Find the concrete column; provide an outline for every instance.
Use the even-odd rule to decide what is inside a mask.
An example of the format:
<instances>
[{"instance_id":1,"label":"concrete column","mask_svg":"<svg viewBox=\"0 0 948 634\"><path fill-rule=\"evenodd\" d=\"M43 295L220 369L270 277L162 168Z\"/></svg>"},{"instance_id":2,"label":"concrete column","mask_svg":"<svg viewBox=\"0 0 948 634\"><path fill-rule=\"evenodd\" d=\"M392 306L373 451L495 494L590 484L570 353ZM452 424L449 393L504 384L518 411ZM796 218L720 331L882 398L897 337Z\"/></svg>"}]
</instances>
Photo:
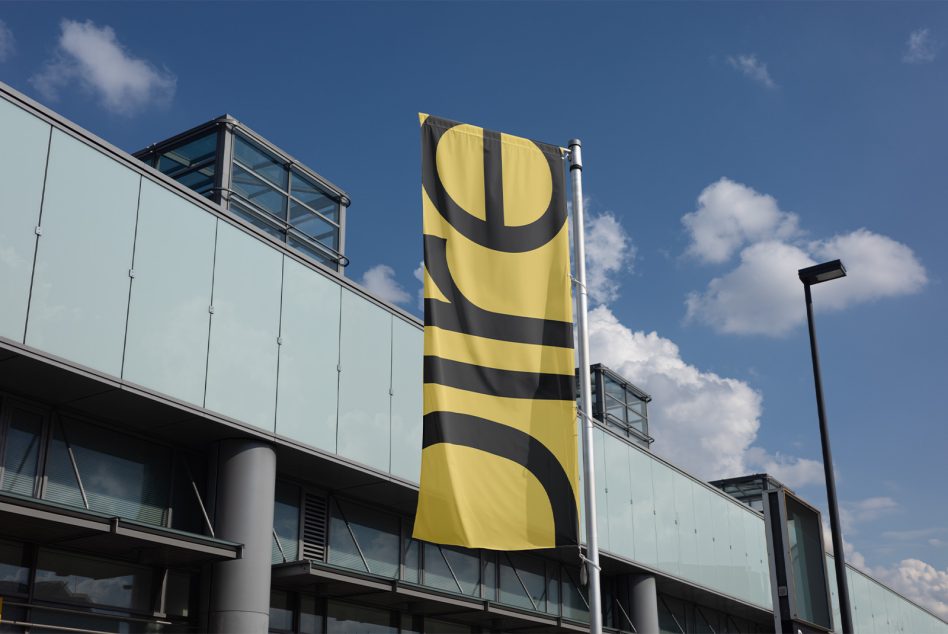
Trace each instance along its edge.
<instances>
[{"instance_id":1,"label":"concrete column","mask_svg":"<svg viewBox=\"0 0 948 634\"><path fill-rule=\"evenodd\" d=\"M655 576L650 575L623 575L616 579L616 595L623 609L633 623L636 631L640 634L659 634L658 600ZM623 630L629 628L624 615L621 616Z\"/></svg>"},{"instance_id":2,"label":"concrete column","mask_svg":"<svg viewBox=\"0 0 948 634\"><path fill-rule=\"evenodd\" d=\"M247 438L219 441L212 487L215 537L243 544L242 558L214 564L211 576L208 626L210 632L218 634L266 634L268 630L271 568L271 556L276 465L276 457L272 445Z\"/></svg>"}]
</instances>

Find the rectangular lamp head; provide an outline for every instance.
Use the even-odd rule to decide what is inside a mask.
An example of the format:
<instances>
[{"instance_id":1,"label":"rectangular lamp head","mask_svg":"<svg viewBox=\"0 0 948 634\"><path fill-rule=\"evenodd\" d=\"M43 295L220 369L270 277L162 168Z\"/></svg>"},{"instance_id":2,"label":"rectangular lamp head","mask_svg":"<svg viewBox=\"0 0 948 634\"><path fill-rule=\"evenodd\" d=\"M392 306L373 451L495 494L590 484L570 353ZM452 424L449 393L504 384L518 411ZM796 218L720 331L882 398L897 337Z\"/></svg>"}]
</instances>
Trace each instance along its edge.
<instances>
[{"instance_id":1,"label":"rectangular lamp head","mask_svg":"<svg viewBox=\"0 0 948 634\"><path fill-rule=\"evenodd\" d=\"M846 276L846 270L840 259L835 260L815 265L798 271L801 282L807 285L812 285Z\"/></svg>"}]
</instances>

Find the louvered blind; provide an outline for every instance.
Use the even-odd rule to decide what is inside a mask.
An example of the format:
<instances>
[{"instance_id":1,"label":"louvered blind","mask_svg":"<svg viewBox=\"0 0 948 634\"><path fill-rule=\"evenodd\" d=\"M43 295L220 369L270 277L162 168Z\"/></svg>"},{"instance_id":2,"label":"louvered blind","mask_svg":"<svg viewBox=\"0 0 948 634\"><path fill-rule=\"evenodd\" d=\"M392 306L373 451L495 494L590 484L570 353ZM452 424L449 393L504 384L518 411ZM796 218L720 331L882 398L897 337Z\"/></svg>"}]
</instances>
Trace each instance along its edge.
<instances>
[{"instance_id":1,"label":"louvered blind","mask_svg":"<svg viewBox=\"0 0 948 634\"><path fill-rule=\"evenodd\" d=\"M302 530L303 552L303 558L316 561L325 561L328 523L328 509L327 498L323 495L306 491L304 496Z\"/></svg>"}]
</instances>

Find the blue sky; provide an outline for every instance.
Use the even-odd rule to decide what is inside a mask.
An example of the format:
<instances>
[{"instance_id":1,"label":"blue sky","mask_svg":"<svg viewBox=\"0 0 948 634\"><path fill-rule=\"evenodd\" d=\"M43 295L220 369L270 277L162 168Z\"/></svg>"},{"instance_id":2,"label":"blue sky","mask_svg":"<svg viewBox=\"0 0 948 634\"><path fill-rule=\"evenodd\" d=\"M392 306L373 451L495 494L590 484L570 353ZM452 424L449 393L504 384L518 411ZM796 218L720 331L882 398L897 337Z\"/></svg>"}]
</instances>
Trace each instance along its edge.
<instances>
[{"instance_id":1,"label":"blue sky","mask_svg":"<svg viewBox=\"0 0 948 634\"><path fill-rule=\"evenodd\" d=\"M417 313L417 269L421 256L417 117L419 110L553 143L582 137L597 303L591 319L593 352L655 396L651 412L656 451L706 477L770 470L816 504L824 502L818 431L797 267L842 256L851 276L816 289L817 319L833 448L852 559L948 618L948 510L944 488L948 434L941 396L948 382L948 339L945 335L948 135L948 6L942 3L660 4L587 3L361 4L155 4L11 3L0 5L0 79L124 149L135 150L220 114L231 113L349 192L348 273Z\"/></svg>"}]
</instances>

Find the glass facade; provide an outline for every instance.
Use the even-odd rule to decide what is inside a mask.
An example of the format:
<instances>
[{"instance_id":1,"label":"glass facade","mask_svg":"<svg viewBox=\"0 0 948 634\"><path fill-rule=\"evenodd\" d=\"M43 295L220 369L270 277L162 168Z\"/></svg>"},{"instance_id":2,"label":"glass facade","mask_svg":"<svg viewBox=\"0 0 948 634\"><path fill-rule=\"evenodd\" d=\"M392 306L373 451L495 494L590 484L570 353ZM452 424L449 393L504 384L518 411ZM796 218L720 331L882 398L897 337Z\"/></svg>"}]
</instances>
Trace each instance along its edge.
<instances>
[{"instance_id":1,"label":"glass facade","mask_svg":"<svg viewBox=\"0 0 948 634\"><path fill-rule=\"evenodd\" d=\"M648 449L653 441L648 432L647 404L652 398L605 366L597 364L590 367L593 393L592 416L612 431L630 439L630 441Z\"/></svg>"},{"instance_id":2,"label":"glass facade","mask_svg":"<svg viewBox=\"0 0 948 634\"><path fill-rule=\"evenodd\" d=\"M345 196L329 187L320 179L231 119L225 117L139 152L136 157L184 185L220 204L249 223L322 264L338 270L348 264L342 249Z\"/></svg>"}]
</instances>

